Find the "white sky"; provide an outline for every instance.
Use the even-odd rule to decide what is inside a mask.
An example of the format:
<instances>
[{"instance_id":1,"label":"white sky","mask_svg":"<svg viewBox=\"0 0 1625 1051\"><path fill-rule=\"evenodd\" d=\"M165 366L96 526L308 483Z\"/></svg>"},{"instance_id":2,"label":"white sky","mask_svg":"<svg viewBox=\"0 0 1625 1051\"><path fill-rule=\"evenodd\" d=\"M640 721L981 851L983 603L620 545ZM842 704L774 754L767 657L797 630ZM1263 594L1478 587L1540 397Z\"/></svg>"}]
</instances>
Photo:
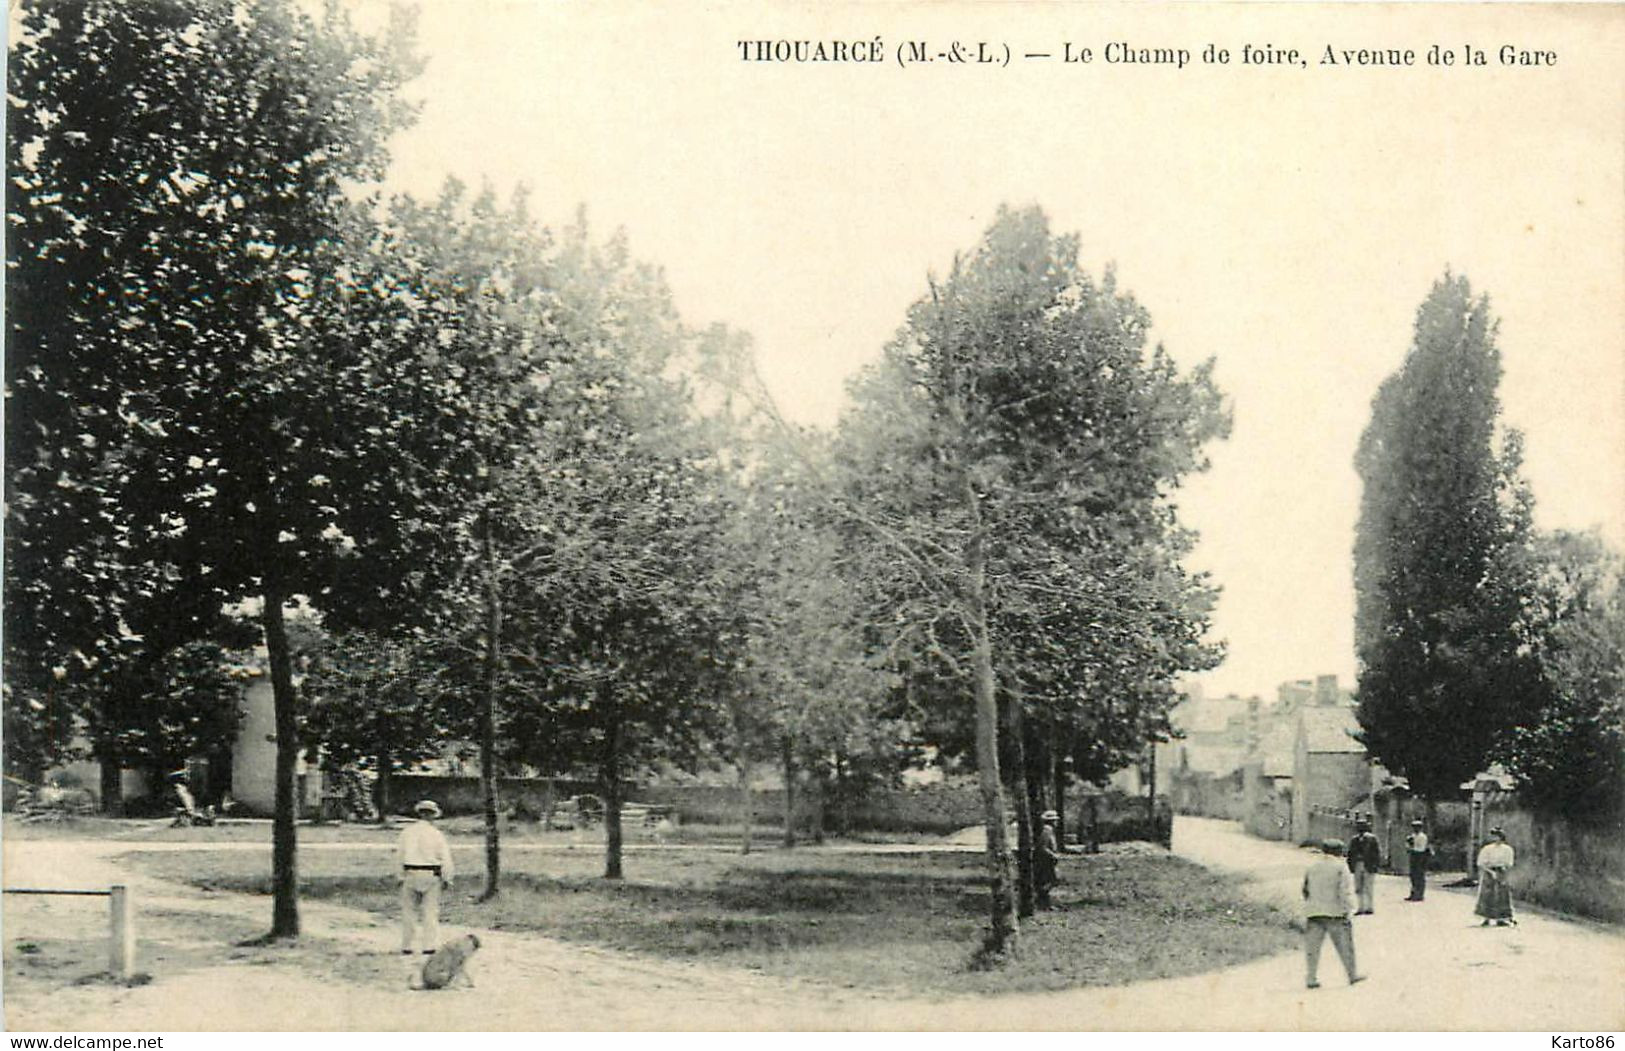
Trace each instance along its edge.
<instances>
[{"instance_id":1,"label":"white sky","mask_svg":"<svg viewBox=\"0 0 1625 1051\"><path fill-rule=\"evenodd\" d=\"M1543 527L1600 525L1616 545L1625 542L1625 157L1619 71L1625 68L1625 10L1291 5L1143 7L1020 5L546 5L530 0L425 0L420 21L429 68L412 90L426 101L419 125L396 142L394 186L431 194L448 173L503 189L526 182L541 220L559 226L583 203L602 235L624 226L636 256L663 265L686 320L724 322L753 334L766 378L793 417L826 425L837 417L847 376L878 353L934 270L974 244L1000 202L1042 204L1057 232L1079 231L1091 270L1115 260L1121 281L1153 314L1155 336L1187 364L1213 354L1236 416L1234 434L1182 498L1184 518L1204 535L1196 560L1226 588L1214 625L1231 657L1204 681L1209 692L1272 693L1277 682L1331 671L1353 684L1351 550L1359 490L1351 459L1377 384L1404 356L1415 309L1447 264L1489 293L1502 325L1504 418L1529 434L1527 466ZM901 39L1007 42L1015 52L1094 47L1095 64L1026 63L994 68L742 63L737 39L872 39L879 33L890 52ZM1107 42L1191 48L1269 43L1310 53L1309 69L1105 65L1097 56ZM1329 69L1315 65L1323 47L1428 47L1484 47L1487 68ZM1504 42L1557 50L1555 69L1499 68L1494 50Z\"/></svg>"}]
</instances>

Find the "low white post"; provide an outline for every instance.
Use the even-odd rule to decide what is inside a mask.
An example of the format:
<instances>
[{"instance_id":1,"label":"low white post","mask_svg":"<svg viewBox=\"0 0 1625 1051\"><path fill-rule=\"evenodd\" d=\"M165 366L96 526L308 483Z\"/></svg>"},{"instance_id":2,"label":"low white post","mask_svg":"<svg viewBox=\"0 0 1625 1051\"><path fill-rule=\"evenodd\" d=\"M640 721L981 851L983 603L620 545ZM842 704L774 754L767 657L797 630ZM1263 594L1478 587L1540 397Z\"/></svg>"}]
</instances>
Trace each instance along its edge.
<instances>
[{"instance_id":1,"label":"low white post","mask_svg":"<svg viewBox=\"0 0 1625 1051\"><path fill-rule=\"evenodd\" d=\"M136 967L135 930L133 911L133 896L125 885L115 885L111 888L110 903L110 921L111 931L110 954L110 971L116 978L127 979L133 975Z\"/></svg>"}]
</instances>

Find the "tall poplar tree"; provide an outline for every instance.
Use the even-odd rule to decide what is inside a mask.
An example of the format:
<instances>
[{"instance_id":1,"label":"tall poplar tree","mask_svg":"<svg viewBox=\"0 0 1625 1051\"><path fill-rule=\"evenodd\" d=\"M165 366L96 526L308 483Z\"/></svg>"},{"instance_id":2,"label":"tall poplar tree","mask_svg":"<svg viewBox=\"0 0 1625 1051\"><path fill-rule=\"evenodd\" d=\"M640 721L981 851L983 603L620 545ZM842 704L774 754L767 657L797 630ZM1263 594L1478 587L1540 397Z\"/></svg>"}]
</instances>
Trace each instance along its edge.
<instances>
[{"instance_id":1,"label":"tall poplar tree","mask_svg":"<svg viewBox=\"0 0 1625 1051\"><path fill-rule=\"evenodd\" d=\"M1519 608L1527 588L1527 559L1518 557L1529 536L1531 498L1519 475L1521 443L1515 431L1498 436L1500 355L1487 297L1474 295L1466 278L1447 274L1434 285L1416 315L1413 344L1400 369L1381 384L1355 460L1363 491L1354 552L1359 715L1363 741L1376 759L1408 779L1414 791L1431 801L1447 797L1484 765L1493 743L1515 717L1517 697L1531 684L1532 663L1520 649Z\"/></svg>"}]
</instances>

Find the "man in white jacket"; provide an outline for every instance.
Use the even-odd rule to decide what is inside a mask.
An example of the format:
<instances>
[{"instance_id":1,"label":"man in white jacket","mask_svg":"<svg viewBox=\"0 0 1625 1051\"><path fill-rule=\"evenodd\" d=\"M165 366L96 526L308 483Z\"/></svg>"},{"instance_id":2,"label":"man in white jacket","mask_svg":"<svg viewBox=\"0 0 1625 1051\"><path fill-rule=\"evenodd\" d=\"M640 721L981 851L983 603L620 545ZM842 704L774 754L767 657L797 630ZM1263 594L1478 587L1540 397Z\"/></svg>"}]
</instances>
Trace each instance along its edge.
<instances>
[{"instance_id":1,"label":"man in white jacket","mask_svg":"<svg viewBox=\"0 0 1625 1051\"><path fill-rule=\"evenodd\" d=\"M397 852L401 875L402 932L401 951L409 972L409 983L416 985L421 971L413 959L414 952L420 946L425 957L433 954L439 942L438 927L440 896L442 890L451 886L455 873L451 852L444 836L431 822L442 814L439 806L430 799L415 804L414 811L419 819L406 826L399 836Z\"/></svg>"},{"instance_id":2,"label":"man in white jacket","mask_svg":"<svg viewBox=\"0 0 1625 1051\"><path fill-rule=\"evenodd\" d=\"M1322 845L1323 856L1310 865L1303 879L1302 892L1305 903L1305 946L1307 985L1309 989L1319 988L1318 965L1323 940L1329 936L1338 953L1351 986L1365 978L1357 972L1353 936L1354 884L1352 875L1340 859L1344 850L1343 842L1329 838Z\"/></svg>"}]
</instances>

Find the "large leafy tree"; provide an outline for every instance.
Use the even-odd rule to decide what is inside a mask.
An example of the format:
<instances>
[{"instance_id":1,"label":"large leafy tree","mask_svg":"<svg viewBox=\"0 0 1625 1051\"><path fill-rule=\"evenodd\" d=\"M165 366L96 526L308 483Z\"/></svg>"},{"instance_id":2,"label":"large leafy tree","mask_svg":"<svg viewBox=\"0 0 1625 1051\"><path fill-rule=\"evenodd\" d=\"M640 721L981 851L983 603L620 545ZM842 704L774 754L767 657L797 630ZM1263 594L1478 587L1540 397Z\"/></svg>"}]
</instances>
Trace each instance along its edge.
<instances>
[{"instance_id":1,"label":"large leafy tree","mask_svg":"<svg viewBox=\"0 0 1625 1051\"><path fill-rule=\"evenodd\" d=\"M105 702L97 706L90 722L103 755L124 767L143 769L155 775L182 765L192 756L228 753L240 722L241 680L234 657L216 643L199 641L178 646L149 660L116 667Z\"/></svg>"},{"instance_id":2,"label":"large leafy tree","mask_svg":"<svg viewBox=\"0 0 1625 1051\"><path fill-rule=\"evenodd\" d=\"M0 697L0 712L4 719L0 735L4 748L4 774L29 785L39 784L48 769L77 757L81 751L76 745L78 705L71 689L60 684L41 684L38 688L7 682Z\"/></svg>"},{"instance_id":3,"label":"large leafy tree","mask_svg":"<svg viewBox=\"0 0 1625 1051\"><path fill-rule=\"evenodd\" d=\"M551 237L530 220L522 190L503 206L489 189L472 196L454 179L429 203L402 198L392 202L381 249L398 283L429 331L423 355L433 362L439 382L431 393L445 473L453 484L433 497L447 526L447 581L428 611L413 660L429 659L441 666L434 682L439 711L455 722L463 720L479 743L486 838L486 898L501 889L497 786L499 733L510 675L504 607L519 568L514 562L536 543L528 516L537 464L550 456L547 434L575 409L575 386L560 377L575 376L580 357L566 329L572 312Z\"/></svg>"},{"instance_id":4,"label":"large leafy tree","mask_svg":"<svg viewBox=\"0 0 1625 1051\"><path fill-rule=\"evenodd\" d=\"M758 763L779 762L785 783L784 846L795 845L796 790L809 774L826 801L833 796L841 828L849 826L850 806L870 784L891 782L920 755L904 692L896 690L882 641L887 635L873 628L863 560L845 542L839 477L829 470L831 447L827 433L788 423L761 379L748 337L713 328L699 344L695 369L703 430L725 468L724 483L730 510L716 584L727 613L719 623L717 648L728 731L718 750L739 768L745 851L750 851L751 771Z\"/></svg>"},{"instance_id":5,"label":"large leafy tree","mask_svg":"<svg viewBox=\"0 0 1625 1051\"><path fill-rule=\"evenodd\" d=\"M1177 699L1174 684L1182 675L1211 668L1221 660L1222 648L1205 640L1217 592L1204 575L1189 573L1182 564L1194 536L1180 527L1171 507L1162 514L1101 517L1115 527L1089 538L1081 567L1086 567L1088 594L1039 604L1006 617L1000 628L1010 660L1007 711L1024 729L1016 757L1024 768L1024 782L1011 785L1028 804L1027 825L1040 809L1052 807L1064 813L1064 792L1068 772L1099 783L1117 770L1144 757L1150 743L1169 738L1169 711ZM1022 881L1023 905L1030 899L1026 870Z\"/></svg>"},{"instance_id":6,"label":"large leafy tree","mask_svg":"<svg viewBox=\"0 0 1625 1051\"><path fill-rule=\"evenodd\" d=\"M1518 722L1505 730L1492 751L1519 779L1519 798L1542 810L1600 824L1618 820L1625 811L1625 560L1593 533L1560 533L1538 537L1529 551L1534 561L1534 582L1525 605L1524 634L1540 669L1540 683L1522 697Z\"/></svg>"},{"instance_id":7,"label":"large leafy tree","mask_svg":"<svg viewBox=\"0 0 1625 1051\"><path fill-rule=\"evenodd\" d=\"M373 774L373 802L382 820L395 804L391 791L392 775L440 753L467 720L460 706L448 706L443 699L457 694L445 681L446 663L436 659L430 633L422 628L395 633L359 630L333 635L322 634L301 654L305 674L300 688L305 700L303 738L320 746L325 763L369 771Z\"/></svg>"},{"instance_id":8,"label":"large leafy tree","mask_svg":"<svg viewBox=\"0 0 1625 1051\"><path fill-rule=\"evenodd\" d=\"M1184 376L1160 347L1147 349L1148 315L1107 276L1098 282L1081 269L1076 238L1053 236L1041 211L1002 209L980 245L910 310L906 324L875 367L854 388L858 406L844 421L838 457L848 486L844 509L873 557L864 576L891 596L887 620L911 664L973 699L975 756L985 812L991 905L990 952L1003 953L1017 938L1015 888L999 756L999 708L1005 697L1019 723L1028 652L1057 653L1077 641L1075 615L1101 600L1100 551L1132 551L1165 528L1168 495L1183 474L1205 466L1201 446L1228 426L1207 366Z\"/></svg>"},{"instance_id":9,"label":"large leafy tree","mask_svg":"<svg viewBox=\"0 0 1625 1051\"><path fill-rule=\"evenodd\" d=\"M334 6L315 18L291 0L120 3L110 0L28 4L9 65L9 147L15 166L10 210L7 379L15 398L7 422L8 502L34 515L57 488L74 494L70 510L45 516L23 544L40 544L50 518L68 514L92 564L79 563L59 599L91 608L82 620L99 638L118 628L117 597L164 583L255 600L269 654L277 724L276 817L273 827L273 937L298 933L293 776L300 745L284 604L300 593L341 621L400 604L428 564L421 551L441 530L418 511L444 481L419 466L436 463L433 429L418 426L433 408L434 368L418 352L425 339L421 318L346 247L369 241L344 192L381 174L386 137L411 116L397 91L415 69L405 15L375 37L356 32Z\"/></svg>"},{"instance_id":10,"label":"large leafy tree","mask_svg":"<svg viewBox=\"0 0 1625 1051\"><path fill-rule=\"evenodd\" d=\"M1494 742L1515 720L1519 698L1535 685L1535 668L1519 634L1520 609L1528 589L1528 560L1518 557L1529 538L1531 498L1519 475L1521 444L1516 432L1498 436L1500 359L1488 298L1474 295L1465 277L1447 275L1436 283L1416 314L1413 343L1401 367L1380 386L1355 461L1364 488L1354 552L1359 715L1364 743L1379 762L1407 777L1413 789L1429 800L1447 798L1484 765Z\"/></svg>"},{"instance_id":11,"label":"large leafy tree","mask_svg":"<svg viewBox=\"0 0 1625 1051\"><path fill-rule=\"evenodd\" d=\"M660 273L631 259L622 238L594 245L583 219L554 237L531 226L521 199L504 209L486 193L469 200L455 184L429 205L397 201L390 220L420 312L438 319L432 352L448 371L437 396L465 485L449 534L460 551L429 646L443 661L445 696L474 713L486 786L488 896L497 892L500 864L494 772L504 759L551 770L590 766L598 772L608 806L606 874L620 876L619 802L627 774L658 758L694 756L710 729L713 693L700 684L716 665L712 629L715 546L722 514L716 458L694 427L686 389L675 375L694 338L679 322Z\"/></svg>"},{"instance_id":12,"label":"large leafy tree","mask_svg":"<svg viewBox=\"0 0 1625 1051\"><path fill-rule=\"evenodd\" d=\"M620 808L628 776L658 759L692 765L721 731L719 626L727 616L716 584L723 506L704 451L686 447L675 430L657 431L648 417L635 426L628 406L611 399L600 406L575 458L549 461L534 480L537 546L525 555L510 592L511 660L522 675L523 704L507 724L522 756L550 766L567 761L595 768L606 806L606 878L623 876Z\"/></svg>"},{"instance_id":13,"label":"large leafy tree","mask_svg":"<svg viewBox=\"0 0 1625 1051\"><path fill-rule=\"evenodd\" d=\"M679 451L646 442L630 429L615 435L605 419L593 441L601 455L557 466L538 494L549 523L538 549L526 560L527 572L515 577L508 608L520 706L506 723L518 754L543 766L586 765L596 770L606 808L606 878L623 876L620 810L626 780L639 769L659 759L691 765L721 730L715 621L720 609L712 596L719 510L701 464ZM608 438L621 450L614 456L601 444Z\"/></svg>"},{"instance_id":14,"label":"large leafy tree","mask_svg":"<svg viewBox=\"0 0 1625 1051\"><path fill-rule=\"evenodd\" d=\"M729 533L729 564L743 579L730 607L739 615L740 645L733 657L730 696L734 699L735 755L745 781L752 761L778 760L785 783L784 846L795 846L796 792L804 772L833 787L845 803L860 776L895 759L907 728L886 709L888 674L868 645L857 564L844 549L819 481L773 436L734 513ZM806 446L815 448L813 436L807 435Z\"/></svg>"}]
</instances>

